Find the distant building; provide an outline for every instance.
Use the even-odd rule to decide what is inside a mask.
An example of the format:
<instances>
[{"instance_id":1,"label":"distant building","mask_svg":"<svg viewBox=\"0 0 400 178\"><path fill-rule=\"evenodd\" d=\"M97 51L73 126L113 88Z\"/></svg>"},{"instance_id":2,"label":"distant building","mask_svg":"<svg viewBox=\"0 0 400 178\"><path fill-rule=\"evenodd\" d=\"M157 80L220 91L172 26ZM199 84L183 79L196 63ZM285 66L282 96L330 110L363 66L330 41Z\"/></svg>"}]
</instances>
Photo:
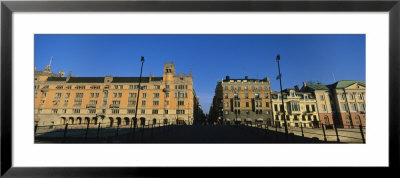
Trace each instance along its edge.
<instances>
[{"instance_id":1,"label":"distant building","mask_svg":"<svg viewBox=\"0 0 400 178\"><path fill-rule=\"evenodd\" d=\"M363 81L346 80L342 80L335 83L327 85L319 84L307 83L303 82L303 86L301 90L304 91L313 92L317 99L319 114L322 122L326 125L331 125L344 128L354 128L360 125L365 126L366 118L365 119L366 111L366 103L365 99L366 91L365 93L366 86Z\"/></svg>"},{"instance_id":2,"label":"distant building","mask_svg":"<svg viewBox=\"0 0 400 178\"><path fill-rule=\"evenodd\" d=\"M288 127L296 127L315 128L319 127L319 117L314 94L309 92L300 92L296 86L296 89L290 88L286 89L282 91L283 97L284 106L282 106L282 97L280 92L274 92L276 91L271 92L271 97L273 110L274 120L276 126L280 127L284 126L284 119L283 114L285 111L286 122L288 125Z\"/></svg>"},{"instance_id":3,"label":"distant building","mask_svg":"<svg viewBox=\"0 0 400 178\"><path fill-rule=\"evenodd\" d=\"M139 77L115 77L111 76L99 77L72 77L70 72L66 78L62 70L57 74L52 73L49 65L42 71L35 71L35 120L39 125L68 124L82 124L89 123L96 124L100 122L110 126L121 125L129 125L132 121L141 125L148 124L165 124L169 123L180 124L192 124L198 115L199 109L196 110L198 101L193 88L193 78L191 72L189 75L181 74L175 74L175 67L174 63L165 63L162 77L155 77L151 75L147 77L142 77L141 82L141 90L139 96L139 100L137 100ZM134 118L136 111L138 119ZM138 111L135 110L138 103Z\"/></svg>"},{"instance_id":4,"label":"distant building","mask_svg":"<svg viewBox=\"0 0 400 178\"><path fill-rule=\"evenodd\" d=\"M211 121L226 124L267 124L271 125L272 119L270 92L270 81L268 78L260 79L250 79L247 77L240 79L232 79L228 76L226 76L225 80L218 82L215 91L215 95L210 110L210 115Z\"/></svg>"}]
</instances>

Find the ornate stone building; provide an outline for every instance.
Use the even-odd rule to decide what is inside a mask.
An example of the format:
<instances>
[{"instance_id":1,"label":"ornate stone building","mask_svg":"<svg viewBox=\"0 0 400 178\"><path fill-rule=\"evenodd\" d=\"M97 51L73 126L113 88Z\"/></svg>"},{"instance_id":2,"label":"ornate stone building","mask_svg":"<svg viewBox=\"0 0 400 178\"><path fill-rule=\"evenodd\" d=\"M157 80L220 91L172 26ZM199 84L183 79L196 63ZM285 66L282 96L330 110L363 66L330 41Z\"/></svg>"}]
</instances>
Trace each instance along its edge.
<instances>
[{"instance_id":1,"label":"ornate stone building","mask_svg":"<svg viewBox=\"0 0 400 178\"><path fill-rule=\"evenodd\" d=\"M215 95L210 110L210 121L228 124L239 124L243 123L252 124L264 124L268 123L270 125L272 121L271 103L270 96L270 82L268 78L260 79L250 79L247 77L240 79L231 79L226 75L226 79L218 82L215 91Z\"/></svg>"},{"instance_id":2,"label":"ornate stone building","mask_svg":"<svg viewBox=\"0 0 400 178\"><path fill-rule=\"evenodd\" d=\"M283 112L285 112L286 121L289 127L297 127L314 128L319 127L319 117L314 94L309 92L300 92L297 86L294 88L296 89L290 88L283 90L283 97L284 107L282 107L282 97L280 92L274 92L276 91L271 92L271 95L274 119L276 126L280 127L284 126Z\"/></svg>"},{"instance_id":3,"label":"ornate stone building","mask_svg":"<svg viewBox=\"0 0 400 178\"><path fill-rule=\"evenodd\" d=\"M327 125L332 124L338 127L349 128L355 128L360 125L365 126L366 105L365 98L366 93L365 91L366 87L365 83L361 81L347 80L342 80L335 83L327 85L307 83L303 82L302 91L306 91L313 92L317 99L319 114L321 118L321 121Z\"/></svg>"},{"instance_id":4,"label":"ornate stone building","mask_svg":"<svg viewBox=\"0 0 400 178\"><path fill-rule=\"evenodd\" d=\"M111 76L99 77L72 77L70 72L66 78L61 70L59 74L52 73L50 66L47 66L44 71L35 71L35 96L34 100L35 108L35 121L40 125L72 124L101 123L111 126L120 125L128 125L132 122L142 125L145 124L165 124L169 123L180 124L192 124L197 116L198 110L194 110L198 105L193 86L193 79L192 74L186 75L182 73L176 75L175 63L165 63L162 77L155 77L150 74L148 77L142 77L141 82L141 88L138 101L137 97L139 77L115 77ZM138 103L138 112L134 109ZM136 111L138 119L134 118Z\"/></svg>"}]
</instances>

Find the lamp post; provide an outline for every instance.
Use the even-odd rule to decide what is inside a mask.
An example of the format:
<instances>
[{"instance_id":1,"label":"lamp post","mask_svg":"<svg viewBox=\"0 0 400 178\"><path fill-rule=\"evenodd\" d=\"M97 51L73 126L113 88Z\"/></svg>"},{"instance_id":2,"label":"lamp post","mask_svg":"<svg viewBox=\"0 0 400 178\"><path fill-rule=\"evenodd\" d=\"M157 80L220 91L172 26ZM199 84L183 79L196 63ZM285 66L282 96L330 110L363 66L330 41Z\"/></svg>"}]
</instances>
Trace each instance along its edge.
<instances>
[{"instance_id":1,"label":"lamp post","mask_svg":"<svg viewBox=\"0 0 400 178\"><path fill-rule=\"evenodd\" d=\"M280 90L282 102L283 116L284 120L285 132L286 139L287 139L288 133L287 123L285 114L284 103L283 99L284 99L282 88L282 82L281 78L282 76L280 70L280 62L279 64L280 59L280 55L278 54L276 58L276 59L278 66L278 70L279 74L277 78L278 79L280 80Z\"/></svg>"},{"instance_id":2,"label":"lamp post","mask_svg":"<svg viewBox=\"0 0 400 178\"><path fill-rule=\"evenodd\" d=\"M145 61L143 55L141 58L141 68L139 82L138 91L136 105L135 113L135 117L134 117L136 120L137 122L137 115L139 102L139 98L141 86L141 82L142 74L143 65L144 61ZM132 120L130 127L132 133L132 128L133 122Z\"/></svg>"}]
</instances>

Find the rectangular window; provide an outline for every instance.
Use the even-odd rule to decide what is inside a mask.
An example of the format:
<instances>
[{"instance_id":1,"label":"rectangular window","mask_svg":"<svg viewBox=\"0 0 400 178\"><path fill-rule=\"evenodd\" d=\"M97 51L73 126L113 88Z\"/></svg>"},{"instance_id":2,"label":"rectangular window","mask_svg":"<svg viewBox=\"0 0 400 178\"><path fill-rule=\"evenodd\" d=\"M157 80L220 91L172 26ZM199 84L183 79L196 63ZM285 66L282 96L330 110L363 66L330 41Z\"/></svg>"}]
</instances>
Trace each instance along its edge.
<instances>
[{"instance_id":1,"label":"rectangular window","mask_svg":"<svg viewBox=\"0 0 400 178\"><path fill-rule=\"evenodd\" d=\"M228 94L225 94L225 98L228 98Z\"/></svg>"},{"instance_id":2,"label":"rectangular window","mask_svg":"<svg viewBox=\"0 0 400 178\"><path fill-rule=\"evenodd\" d=\"M155 84L154 89L160 89L160 85L156 85Z\"/></svg>"},{"instance_id":3,"label":"rectangular window","mask_svg":"<svg viewBox=\"0 0 400 178\"><path fill-rule=\"evenodd\" d=\"M73 113L80 113L80 109L73 109Z\"/></svg>"},{"instance_id":4,"label":"rectangular window","mask_svg":"<svg viewBox=\"0 0 400 178\"><path fill-rule=\"evenodd\" d=\"M324 96L322 95L320 95L320 100L324 100Z\"/></svg>"},{"instance_id":5,"label":"rectangular window","mask_svg":"<svg viewBox=\"0 0 400 178\"><path fill-rule=\"evenodd\" d=\"M82 98L83 97L83 93L76 93L76 98Z\"/></svg>"},{"instance_id":6,"label":"rectangular window","mask_svg":"<svg viewBox=\"0 0 400 178\"><path fill-rule=\"evenodd\" d=\"M55 93L55 98L60 98L62 95L62 93Z\"/></svg>"},{"instance_id":7,"label":"rectangular window","mask_svg":"<svg viewBox=\"0 0 400 178\"><path fill-rule=\"evenodd\" d=\"M239 92L241 89L241 87L239 85L238 88Z\"/></svg>"},{"instance_id":8,"label":"rectangular window","mask_svg":"<svg viewBox=\"0 0 400 178\"><path fill-rule=\"evenodd\" d=\"M66 113L67 110L66 109L62 109L62 113Z\"/></svg>"},{"instance_id":9,"label":"rectangular window","mask_svg":"<svg viewBox=\"0 0 400 178\"><path fill-rule=\"evenodd\" d=\"M234 93L234 98L237 99L239 98L237 93Z\"/></svg>"},{"instance_id":10,"label":"rectangular window","mask_svg":"<svg viewBox=\"0 0 400 178\"><path fill-rule=\"evenodd\" d=\"M360 111L365 111L365 104L363 103L358 104L360 105Z\"/></svg>"},{"instance_id":11,"label":"rectangular window","mask_svg":"<svg viewBox=\"0 0 400 178\"><path fill-rule=\"evenodd\" d=\"M249 98L249 97L248 93L245 93L245 98Z\"/></svg>"},{"instance_id":12,"label":"rectangular window","mask_svg":"<svg viewBox=\"0 0 400 178\"><path fill-rule=\"evenodd\" d=\"M185 114L185 110L176 110L176 113L179 114Z\"/></svg>"},{"instance_id":13,"label":"rectangular window","mask_svg":"<svg viewBox=\"0 0 400 178\"><path fill-rule=\"evenodd\" d=\"M170 85L166 85L166 88L170 88Z\"/></svg>"},{"instance_id":14,"label":"rectangular window","mask_svg":"<svg viewBox=\"0 0 400 178\"><path fill-rule=\"evenodd\" d=\"M129 98L136 98L137 94L136 96L136 93L129 93Z\"/></svg>"},{"instance_id":15,"label":"rectangular window","mask_svg":"<svg viewBox=\"0 0 400 178\"><path fill-rule=\"evenodd\" d=\"M142 102L142 106L145 106L146 105L146 101L143 100Z\"/></svg>"},{"instance_id":16,"label":"rectangular window","mask_svg":"<svg viewBox=\"0 0 400 178\"><path fill-rule=\"evenodd\" d=\"M160 105L159 104L159 101L153 101L153 105L156 106Z\"/></svg>"},{"instance_id":17,"label":"rectangular window","mask_svg":"<svg viewBox=\"0 0 400 178\"><path fill-rule=\"evenodd\" d=\"M322 104L322 110L325 111L326 111L326 105L324 104Z\"/></svg>"},{"instance_id":18,"label":"rectangular window","mask_svg":"<svg viewBox=\"0 0 400 178\"><path fill-rule=\"evenodd\" d=\"M52 109L52 113L55 114L57 114L58 110L59 109Z\"/></svg>"},{"instance_id":19,"label":"rectangular window","mask_svg":"<svg viewBox=\"0 0 400 178\"><path fill-rule=\"evenodd\" d=\"M261 91L262 90L262 86L259 86L258 89L259 90Z\"/></svg>"},{"instance_id":20,"label":"rectangular window","mask_svg":"<svg viewBox=\"0 0 400 178\"><path fill-rule=\"evenodd\" d=\"M143 93L142 96L142 98L146 98L147 94L145 93Z\"/></svg>"},{"instance_id":21,"label":"rectangular window","mask_svg":"<svg viewBox=\"0 0 400 178\"><path fill-rule=\"evenodd\" d=\"M246 102L246 107L249 107L249 102Z\"/></svg>"},{"instance_id":22,"label":"rectangular window","mask_svg":"<svg viewBox=\"0 0 400 178\"><path fill-rule=\"evenodd\" d=\"M315 105L311 105L312 106L312 110L314 113L315 109Z\"/></svg>"},{"instance_id":23,"label":"rectangular window","mask_svg":"<svg viewBox=\"0 0 400 178\"><path fill-rule=\"evenodd\" d=\"M255 98L259 99L257 98L259 98L259 93L255 93Z\"/></svg>"},{"instance_id":24,"label":"rectangular window","mask_svg":"<svg viewBox=\"0 0 400 178\"><path fill-rule=\"evenodd\" d=\"M141 109L141 114L145 114L145 109Z\"/></svg>"},{"instance_id":25,"label":"rectangular window","mask_svg":"<svg viewBox=\"0 0 400 178\"><path fill-rule=\"evenodd\" d=\"M75 100L74 102L74 106L81 106L82 102L82 100Z\"/></svg>"},{"instance_id":26,"label":"rectangular window","mask_svg":"<svg viewBox=\"0 0 400 178\"><path fill-rule=\"evenodd\" d=\"M231 90L234 90L234 86L231 86Z\"/></svg>"},{"instance_id":27,"label":"rectangular window","mask_svg":"<svg viewBox=\"0 0 400 178\"><path fill-rule=\"evenodd\" d=\"M184 105L184 101L178 101L178 105Z\"/></svg>"},{"instance_id":28,"label":"rectangular window","mask_svg":"<svg viewBox=\"0 0 400 178\"><path fill-rule=\"evenodd\" d=\"M89 104L97 104L97 100L91 100L90 99Z\"/></svg>"},{"instance_id":29,"label":"rectangular window","mask_svg":"<svg viewBox=\"0 0 400 178\"><path fill-rule=\"evenodd\" d=\"M265 98L268 98L268 93L266 93L265 96Z\"/></svg>"},{"instance_id":30,"label":"rectangular window","mask_svg":"<svg viewBox=\"0 0 400 178\"><path fill-rule=\"evenodd\" d=\"M168 110L164 110L164 114L168 114Z\"/></svg>"},{"instance_id":31,"label":"rectangular window","mask_svg":"<svg viewBox=\"0 0 400 178\"><path fill-rule=\"evenodd\" d=\"M113 99L112 104L119 105L120 103L120 101L118 100L114 100Z\"/></svg>"},{"instance_id":32,"label":"rectangular window","mask_svg":"<svg viewBox=\"0 0 400 178\"><path fill-rule=\"evenodd\" d=\"M228 86L225 86L225 90L228 90Z\"/></svg>"},{"instance_id":33,"label":"rectangular window","mask_svg":"<svg viewBox=\"0 0 400 178\"><path fill-rule=\"evenodd\" d=\"M152 112L152 114L158 114L158 110L157 109L153 109Z\"/></svg>"},{"instance_id":34,"label":"rectangular window","mask_svg":"<svg viewBox=\"0 0 400 178\"><path fill-rule=\"evenodd\" d=\"M229 106L228 102L225 102L225 107L228 107Z\"/></svg>"},{"instance_id":35,"label":"rectangular window","mask_svg":"<svg viewBox=\"0 0 400 178\"><path fill-rule=\"evenodd\" d=\"M363 95L360 93L358 96L359 100L363 100Z\"/></svg>"},{"instance_id":36,"label":"rectangular window","mask_svg":"<svg viewBox=\"0 0 400 178\"><path fill-rule=\"evenodd\" d=\"M265 106L268 107L269 107L269 103L267 101Z\"/></svg>"},{"instance_id":37,"label":"rectangular window","mask_svg":"<svg viewBox=\"0 0 400 178\"><path fill-rule=\"evenodd\" d=\"M99 93L90 93L90 97L93 98L94 98L97 97L95 98L99 97Z\"/></svg>"},{"instance_id":38,"label":"rectangular window","mask_svg":"<svg viewBox=\"0 0 400 178\"><path fill-rule=\"evenodd\" d=\"M165 100L165 105L169 105L169 101L167 100Z\"/></svg>"},{"instance_id":39,"label":"rectangular window","mask_svg":"<svg viewBox=\"0 0 400 178\"><path fill-rule=\"evenodd\" d=\"M128 101L128 106L135 106L136 105L136 101Z\"/></svg>"},{"instance_id":40,"label":"rectangular window","mask_svg":"<svg viewBox=\"0 0 400 178\"><path fill-rule=\"evenodd\" d=\"M276 103L274 106L274 110L277 111L278 111L278 108Z\"/></svg>"},{"instance_id":41,"label":"rectangular window","mask_svg":"<svg viewBox=\"0 0 400 178\"><path fill-rule=\"evenodd\" d=\"M244 90L248 90L248 86L246 86L245 85Z\"/></svg>"},{"instance_id":42,"label":"rectangular window","mask_svg":"<svg viewBox=\"0 0 400 178\"><path fill-rule=\"evenodd\" d=\"M90 109L88 110L89 114L95 114L96 113L96 109Z\"/></svg>"},{"instance_id":43,"label":"rectangular window","mask_svg":"<svg viewBox=\"0 0 400 178\"><path fill-rule=\"evenodd\" d=\"M115 114L119 114L119 109L112 109L112 113Z\"/></svg>"},{"instance_id":44,"label":"rectangular window","mask_svg":"<svg viewBox=\"0 0 400 178\"><path fill-rule=\"evenodd\" d=\"M351 105L352 109L352 111L357 111L356 104L354 103L349 104Z\"/></svg>"},{"instance_id":45,"label":"rectangular window","mask_svg":"<svg viewBox=\"0 0 400 178\"><path fill-rule=\"evenodd\" d=\"M153 93L153 98L159 98L159 93Z\"/></svg>"},{"instance_id":46,"label":"rectangular window","mask_svg":"<svg viewBox=\"0 0 400 178\"><path fill-rule=\"evenodd\" d=\"M134 85L129 85L129 89L134 89Z\"/></svg>"},{"instance_id":47,"label":"rectangular window","mask_svg":"<svg viewBox=\"0 0 400 178\"><path fill-rule=\"evenodd\" d=\"M134 114L135 112L135 110L133 109L128 109L127 112L129 114Z\"/></svg>"},{"instance_id":48,"label":"rectangular window","mask_svg":"<svg viewBox=\"0 0 400 178\"><path fill-rule=\"evenodd\" d=\"M169 98L169 93L165 93L165 98Z\"/></svg>"}]
</instances>

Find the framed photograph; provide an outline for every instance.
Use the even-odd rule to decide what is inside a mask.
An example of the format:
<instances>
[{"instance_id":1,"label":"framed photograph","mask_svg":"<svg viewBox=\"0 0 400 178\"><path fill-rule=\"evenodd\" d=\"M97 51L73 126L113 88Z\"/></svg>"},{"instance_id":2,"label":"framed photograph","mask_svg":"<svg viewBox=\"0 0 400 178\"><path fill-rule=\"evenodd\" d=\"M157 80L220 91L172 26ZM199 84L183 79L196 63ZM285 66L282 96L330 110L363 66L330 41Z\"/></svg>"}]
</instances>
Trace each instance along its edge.
<instances>
[{"instance_id":1,"label":"framed photograph","mask_svg":"<svg viewBox=\"0 0 400 178\"><path fill-rule=\"evenodd\" d=\"M177 168L185 167L188 172L199 171L193 168L226 168L251 167L266 168L289 167L368 167L392 168L399 166L397 109L398 87L396 72L399 67L399 27L400 9L398 1L203 1L2 1L1 6L1 151L1 174L5 176L73 176L84 177L163 176L179 174ZM266 172L258 168L255 172Z\"/></svg>"}]
</instances>

